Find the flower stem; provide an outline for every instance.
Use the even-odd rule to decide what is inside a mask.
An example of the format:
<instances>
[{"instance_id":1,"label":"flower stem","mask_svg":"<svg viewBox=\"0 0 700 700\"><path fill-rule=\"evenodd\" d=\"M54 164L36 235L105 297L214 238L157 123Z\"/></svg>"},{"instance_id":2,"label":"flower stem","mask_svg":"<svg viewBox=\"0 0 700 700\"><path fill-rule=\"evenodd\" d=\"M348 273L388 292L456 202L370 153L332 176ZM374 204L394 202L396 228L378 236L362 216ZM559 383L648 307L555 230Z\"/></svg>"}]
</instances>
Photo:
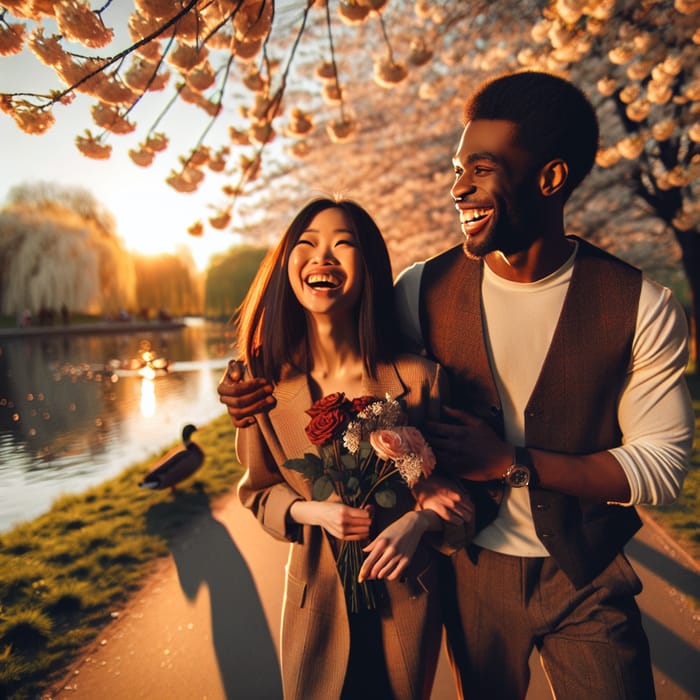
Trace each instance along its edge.
<instances>
[{"instance_id":1,"label":"flower stem","mask_svg":"<svg viewBox=\"0 0 700 700\"><path fill-rule=\"evenodd\" d=\"M361 502L359 507L365 506L371 496L376 490L379 485L388 479L392 476L399 473L399 469L395 468L385 473L380 476L377 480L371 487Z\"/></svg>"}]
</instances>

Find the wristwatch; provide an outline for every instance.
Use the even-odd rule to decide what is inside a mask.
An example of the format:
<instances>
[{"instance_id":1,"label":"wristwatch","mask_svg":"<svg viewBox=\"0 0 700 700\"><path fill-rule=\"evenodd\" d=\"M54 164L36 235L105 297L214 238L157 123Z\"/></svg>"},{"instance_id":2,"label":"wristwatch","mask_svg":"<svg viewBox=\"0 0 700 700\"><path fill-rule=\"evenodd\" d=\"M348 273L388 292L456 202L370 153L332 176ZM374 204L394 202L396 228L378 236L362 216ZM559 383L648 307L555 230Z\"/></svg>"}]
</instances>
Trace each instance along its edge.
<instances>
[{"instance_id":1,"label":"wristwatch","mask_svg":"<svg viewBox=\"0 0 700 700\"><path fill-rule=\"evenodd\" d=\"M514 451L514 458L513 462L509 467L503 477L506 484L513 488L519 488L528 486L530 484L532 471L532 461L527 448L515 446Z\"/></svg>"}]
</instances>

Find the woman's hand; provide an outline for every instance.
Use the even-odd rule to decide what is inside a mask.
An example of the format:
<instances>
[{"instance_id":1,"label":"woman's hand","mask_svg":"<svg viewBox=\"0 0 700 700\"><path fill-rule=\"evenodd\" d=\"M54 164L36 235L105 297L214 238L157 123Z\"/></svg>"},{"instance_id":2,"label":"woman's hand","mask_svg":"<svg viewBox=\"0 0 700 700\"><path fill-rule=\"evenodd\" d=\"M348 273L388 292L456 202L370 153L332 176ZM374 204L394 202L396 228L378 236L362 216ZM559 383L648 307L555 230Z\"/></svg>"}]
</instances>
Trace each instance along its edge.
<instances>
[{"instance_id":1,"label":"woman's hand","mask_svg":"<svg viewBox=\"0 0 700 700\"><path fill-rule=\"evenodd\" d=\"M366 509L354 508L338 502L328 501L310 501L300 500L294 502L289 511L291 518L296 522L302 524L317 525L323 528L330 534L338 539L347 540L361 540L369 537L372 518L370 511Z\"/></svg>"},{"instance_id":2,"label":"woman's hand","mask_svg":"<svg viewBox=\"0 0 700 700\"><path fill-rule=\"evenodd\" d=\"M455 481L432 475L427 479L421 479L412 487L412 492L419 508L423 510L431 510L438 514L442 520L458 525L463 522L470 523L474 518L474 507L470 497Z\"/></svg>"},{"instance_id":3,"label":"woman's hand","mask_svg":"<svg viewBox=\"0 0 700 700\"><path fill-rule=\"evenodd\" d=\"M424 513L417 511L410 511L384 529L363 551L369 553L360 570L358 578L359 582L369 579L384 578L388 580L394 580L398 578L408 565L425 531L433 528L432 514Z\"/></svg>"}]
</instances>

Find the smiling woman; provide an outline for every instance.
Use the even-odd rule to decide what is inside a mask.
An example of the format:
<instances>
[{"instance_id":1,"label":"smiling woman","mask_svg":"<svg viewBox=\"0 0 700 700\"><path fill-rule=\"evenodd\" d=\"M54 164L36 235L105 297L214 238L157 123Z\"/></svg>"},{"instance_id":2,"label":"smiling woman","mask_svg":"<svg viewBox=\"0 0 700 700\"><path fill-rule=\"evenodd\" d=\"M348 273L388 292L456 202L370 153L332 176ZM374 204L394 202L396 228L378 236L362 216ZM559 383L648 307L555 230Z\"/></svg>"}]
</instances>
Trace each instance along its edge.
<instances>
[{"instance_id":1,"label":"smiling woman","mask_svg":"<svg viewBox=\"0 0 700 700\"><path fill-rule=\"evenodd\" d=\"M330 208L320 212L301 235L293 249L288 263L288 276L293 291L300 304L310 311L336 315L351 313L360 295L364 280L362 260L352 223L342 209Z\"/></svg>"},{"instance_id":2,"label":"smiling woman","mask_svg":"<svg viewBox=\"0 0 700 700\"><path fill-rule=\"evenodd\" d=\"M330 697L391 697L400 700L428 700L440 645L441 629L433 554L421 537L428 530L442 530L441 518L429 508L417 511L406 481L387 489L394 465L372 456L358 430L353 431L357 449L350 447L342 430L356 419L378 420L383 404L372 397L387 397L387 414L418 424L438 415L442 370L423 357L399 355L391 269L386 243L372 217L355 202L322 197L311 201L298 212L260 270L239 312L238 348L252 375L272 380L275 406L237 434L236 453L247 471L239 486L239 497L271 536L291 543L280 643L283 673L284 696L292 700L319 700ZM324 664L306 651L323 647Z\"/></svg>"}]
</instances>

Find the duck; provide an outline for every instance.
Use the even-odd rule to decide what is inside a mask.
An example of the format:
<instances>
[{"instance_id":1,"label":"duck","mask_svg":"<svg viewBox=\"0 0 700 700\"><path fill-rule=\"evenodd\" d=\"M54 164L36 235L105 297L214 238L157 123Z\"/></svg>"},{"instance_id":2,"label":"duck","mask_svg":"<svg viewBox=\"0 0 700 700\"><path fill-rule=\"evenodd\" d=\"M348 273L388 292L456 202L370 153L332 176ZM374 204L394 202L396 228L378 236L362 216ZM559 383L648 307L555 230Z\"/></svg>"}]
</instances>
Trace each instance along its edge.
<instances>
[{"instance_id":1,"label":"duck","mask_svg":"<svg viewBox=\"0 0 700 700\"><path fill-rule=\"evenodd\" d=\"M186 424L182 430L182 441L185 449L176 448L165 454L147 475L139 485L139 487L154 490L163 490L169 487L174 493L176 485L194 474L201 466L204 460L204 453L200 446L191 440L191 436L198 429L193 424Z\"/></svg>"}]
</instances>

